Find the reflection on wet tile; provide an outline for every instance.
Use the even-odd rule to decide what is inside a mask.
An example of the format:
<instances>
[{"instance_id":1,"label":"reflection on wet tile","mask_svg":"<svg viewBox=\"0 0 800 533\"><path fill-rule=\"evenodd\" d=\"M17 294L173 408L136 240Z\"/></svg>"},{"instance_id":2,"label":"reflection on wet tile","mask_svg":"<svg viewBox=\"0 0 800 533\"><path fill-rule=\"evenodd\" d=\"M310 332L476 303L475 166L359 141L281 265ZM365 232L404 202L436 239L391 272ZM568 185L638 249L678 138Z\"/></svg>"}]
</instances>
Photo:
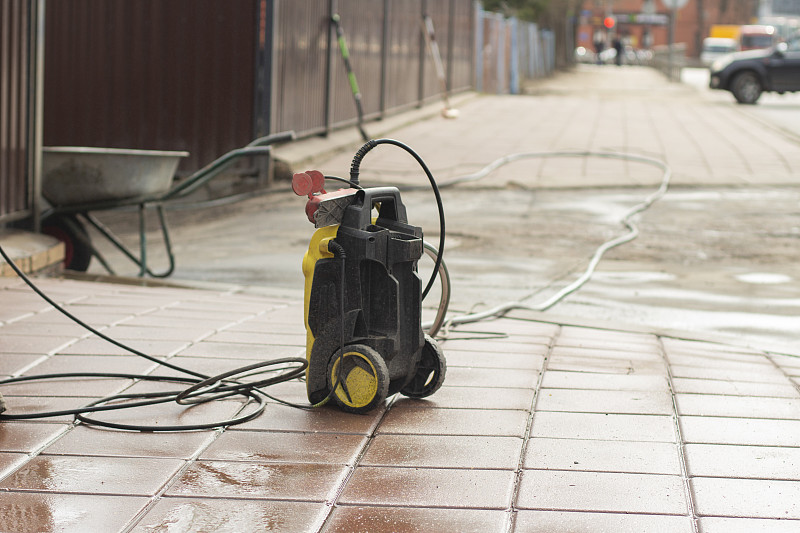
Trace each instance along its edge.
<instances>
[{"instance_id":1,"label":"reflection on wet tile","mask_svg":"<svg viewBox=\"0 0 800 533\"><path fill-rule=\"evenodd\" d=\"M523 440L516 437L439 436L429 435L385 435L381 434L374 439L360 464L367 466L387 466L457 468L514 469L518 466Z\"/></svg>"},{"instance_id":2,"label":"reflection on wet tile","mask_svg":"<svg viewBox=\"0 0 800 533\"><path fill-rule=\"evenodd\" d=\"M390 507L365 507L339 506L333 512L327 526L323 531L327 533L422 533L456 531L460 533L488 533L505 531L508 514L504 511L465 509L449 509Z\"/></svg>"},{"instance_id":3,"label":"reflection on wet tile","mask_svg":"<svg viewBox=\"0 0 800 533\"><path fill-rule=\"evenodd\" d=\"M31 460L0 483L0 488L12 490L28 490L52 492L63 492L107 494L152 495L169 480L183 463L175 459L134 458L113 458L77 456L53 456L39 455Z\"/></svg>"},{"instance_id":4,"label":"reflection on wet tile","mask_svg":"<svg viewBox=\"0 0 800 533\"><path fill-rule=\"evenodd\" d=\"M358 467L349 481L339 500L340 504L349 504L416 507L422 506L462 508L497 509L502 510L509 508L515 476L514 471L498 470L470 470L411 468Z\"/></svg>"},{"instance_id":5,"label":"reflection on wet tile","mask_svg":"<svg viewBox=\"0 0 800 533\"><path fill-rule=\"evenodd\" d=\"M192 432L145 432L123 431L79 425L46 449L44 453L60 455L86 455L101 456L187 458L192 456L214 436L214 431Z\"/></svg>"},{"instance_id":6,"label":"reflection on wet tile","mask_svg":"<svg viewBox=\"0 0 800 533\"><path fill-rule=\"evenodd\" d=\"M66 424L48 424L24 422L4 422L0 424L0 451L5 451L29 453L35 451L65 432L70 427Z\"/></svg>"},{"instance_id":7,"label":"reflection on wet tile","mask_svg":"<svg viewBox=\"0 0 800 533\"><path fill-rule=\"evenodd\" d=\"M202 500L166 497L161 499L138 523L133 532L144 533L180 531L187 532L221 532L236 533L273 531L285 533L315 532L324 519L327 509L325 504L300 502L215 499L202 499Z\"/></svg>"},{"instance_id":8,"label":"reflection on wet tile","mask_svg":"<svg viewBox=\"0 0 800 533\"><path fill-rule=\"evenodd\" d=\"M467 409L423 409L391 409L378 428L378 433L422 434L439 435L477 435L522 437L525 432L528 415L526 411L487 410Z\"/></svg>"},{"instance_id":9,"label":"reflection on wet tile","mask_svg":"<svg viewBox=\"0 0 800 533\"><path fill-rule=\"evenodd\" d=\"M301 464L264 464L245 462L199 461L192 465L168 491L167 495L176 496L238 497L246 498L283 499L306 501L324 501L331 496L343 479L347 470L346 466L339 465Z\"/></svg>"},{"instance_id":10,"label":"reflection on wet tile","mask_svg":"<svg viewBox=\"0 0 800 533\"><path fill-rule=\"evenodd\" d=\"M222 435L201 455L201 459L207 459L264 462L285 462L331 464L352 464L366 443L366 436L345 434L248 431L227 431Z\"/></svg>"},{"instance_id":11,"label":"reflection on wet tile","mask_svg":"<svg viewBox=\"0 0 800 533\"><path fill-rule=\"evenodd\" d=\"M392 404L392 409L405 408L447 408L478 409L523 410L530 410L535 390L531 388L468 387L449 386L446 380L444 386L433 395L422 399L414 399L401 396Z\"/></svg>"},{"instance_id":12,"label":"reflection on wet tile","mask_svg":"<svg viewBox=\"0 0 800 533\"><path fill-rule=\"evenodd\" d=\"M378 408L369 413L361 415L346 413L334 407L330 406L314 409L299 409L283 405L270 404L261 416L252 421L234 427L234 429L316 432L345 433L368 435L383 413L383 408Z\"/></svg>"},{"instance_id":13,"label":"reflection on wet tile","mask_svg":"<svg viewBox=\"0 0 800 533\"><path fill-rule=\"evenodd\" d=\"M4 492L0 502L0 531L20 533L49 533L53 532L66 533L108 532L120 531L148 503L149 499L129 496L114 496L70 494Z\"/></svg>"}]
</instances>

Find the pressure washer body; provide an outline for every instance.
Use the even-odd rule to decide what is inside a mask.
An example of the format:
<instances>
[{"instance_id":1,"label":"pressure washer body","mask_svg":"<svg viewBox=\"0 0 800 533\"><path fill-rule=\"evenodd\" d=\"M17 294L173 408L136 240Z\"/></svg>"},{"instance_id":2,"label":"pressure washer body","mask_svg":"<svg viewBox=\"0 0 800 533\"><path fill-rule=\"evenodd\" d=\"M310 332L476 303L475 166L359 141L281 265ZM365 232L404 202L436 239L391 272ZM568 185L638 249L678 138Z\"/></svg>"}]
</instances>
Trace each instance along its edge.
<instances>
[{"instance_id":1,"label":"pressure washer body","mask_svg":"<svg viewBox=\"0 0 800 533\"><path fill-rule=\"evenodd\" d=\"M324 177L318 171L295 174L292 185L296 193L310 196L305 211L317 228L312 237L302 265L305 281L305 322L307 333L307 390L309 401L315 405L325 403L332 397L343 410L358 413L367 412L382 403L387 396L398 392L419 399L434 393L442 385L446 368L444 357L435 340L424 333L421 324L422 290L417 264L423 252L422 229L408 223L406 211L397 188L387 187L360 189L352 188L326 193L323 188Z\"/></svg>"}]
</instances>

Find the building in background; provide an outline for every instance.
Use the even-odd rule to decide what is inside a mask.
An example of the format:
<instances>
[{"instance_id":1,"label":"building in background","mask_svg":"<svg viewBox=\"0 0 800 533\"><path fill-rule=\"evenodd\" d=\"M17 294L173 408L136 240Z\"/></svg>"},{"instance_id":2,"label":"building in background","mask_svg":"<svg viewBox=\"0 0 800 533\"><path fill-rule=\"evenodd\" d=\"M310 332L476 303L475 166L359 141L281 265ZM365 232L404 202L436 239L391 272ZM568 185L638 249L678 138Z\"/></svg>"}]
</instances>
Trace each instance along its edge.
<instances>
[{"instance_id":1,"label":"building in background","mask_svg":"<svg viewBox=\"0 0 800 533\"><path fill-rule=\"evenodd\" d=\"M578 16L577 41L579 45L594 51L594 39L598 34L606 38L606 47L617 37L636 49L667 45L669 40L668 30L670 11L661 0L585 0ZM688 0L687 4L676 12L674 42L684 44L688 58L698 58L702 49L703 38L709 37L711 26L720 24L737 25L751 24L758 21L760 0ZM800 4L800 0L766 0L776 4L783 2L792 2Z\"/></svg>"}]
</instances>

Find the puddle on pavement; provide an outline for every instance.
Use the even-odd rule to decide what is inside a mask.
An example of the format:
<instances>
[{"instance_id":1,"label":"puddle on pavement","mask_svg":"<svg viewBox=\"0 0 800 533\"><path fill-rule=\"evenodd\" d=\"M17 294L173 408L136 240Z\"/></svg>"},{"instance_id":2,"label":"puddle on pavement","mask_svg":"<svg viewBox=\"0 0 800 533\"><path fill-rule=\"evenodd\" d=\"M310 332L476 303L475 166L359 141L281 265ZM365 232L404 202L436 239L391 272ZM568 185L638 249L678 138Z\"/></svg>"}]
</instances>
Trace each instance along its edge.
<instances>
[{"instance_id":1,"label":"puddle on pavement","mask_svg":"<svg viewBox=\"0 0 800 533\"><path fill-rule=\"evenodd\" d=\"M788 283L794 280L790 276L781 274L758 272L736 275L735 277L737 280L745 283L756 284L779 284Z\"/></svg>"}]
</instances>

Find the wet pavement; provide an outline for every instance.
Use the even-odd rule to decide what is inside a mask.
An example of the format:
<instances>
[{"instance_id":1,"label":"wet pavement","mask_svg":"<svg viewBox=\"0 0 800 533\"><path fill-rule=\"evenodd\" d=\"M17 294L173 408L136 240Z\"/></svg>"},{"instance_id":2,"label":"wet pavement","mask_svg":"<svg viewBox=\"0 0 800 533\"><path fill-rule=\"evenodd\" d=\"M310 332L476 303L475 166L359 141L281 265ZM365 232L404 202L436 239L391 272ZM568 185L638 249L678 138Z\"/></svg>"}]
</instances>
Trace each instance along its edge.
<instances>
[{"instance_id":1,"label":"wet pavement","mask_svg":"<svg viewBox=\"0 0 800 533\"><path fill-rule=\"evenodd\" d=\"M5 531L659 531L679 532L796 531L800 525L800 350L766 332L738 338L716 329L674 328L695 289L707 293L725 267L732 281L752 288L747 315L784 316L790 330L797 305L797 275L790 265L738 260L732 253L697 259L697 252L713 248L690 243L673 210L655 210L640 222L656 241L636 241L628 256L611 256L592 282L547 313L516 310L502 318L454 327L440 341L449 365L443 388L425 401L395 396L369 415L349 415L330 407L304 411L269 400L263 415L237 426L189 432L146 433L101 429L62 416L46 420L3 422L0 426L0 530ZM770 200L787 224L779 235L759 237L796 246L797 213L788 207L800 169L800 150L772 129L733 131L741 119L736 109L707 112L684 85L665 85L651 70L619 69L603 75L590 68L536 86L537 97L477 97L462 102L460 119L427 118L392 132L415 147L443 180L475 170L496 157L519 151L620 149L667 159L681 190L672 207L703 212L705 204L690 196L711 185L726 194L752 188L783 193ZM208 374L264 360L305 355L300 259L312 227L302 219L302 200L278 193L216 210L176 215L177 272L168 284L40 278L35 281L58 302L90 324L148 354ZM579 271L600 238L619 230L613 214L636 203L659 183L661 173L620 161L565 158L524 162L448 196L449 250L456 313L517 297L521 291L543 295L563 273ZM0 376L78 371L172 374L75 326L13 277L0 280ZM170 386L117 377L14 384L2 388L10 413L72 408L118 392ZM171 425L226 420L243 408L241 401L229 399L188 408L170 404L96 415L120 423ZM375 181L424 183L424 177L397 152L377 151L366 158L363 173ZM637 321L636 293L671 285L681 298L650 294L652 314L662 305L663 321ZM435 228L434 211L422 192L408 192L411 220ZM318 149L321 158L307 163L346 175L350 157ZM270 394L293 403L305 401L305 384L294 380L269 389ZM574 210L578 191L590 190L600 199ZM581 99L575 88L593 81L597 92ZM504 212L480 205L491 196L508 209ZM621 312L597 314L603 299ZM298 145L284 157L309 157ZM238 214L252 221L244 236ZM705 143L710 128L724 139ZM550 241L549 255L534 253ZM727 303L719 297L708 313ZM496 237L505 226L512 238Z\"/></svg>"}]
</instances>

